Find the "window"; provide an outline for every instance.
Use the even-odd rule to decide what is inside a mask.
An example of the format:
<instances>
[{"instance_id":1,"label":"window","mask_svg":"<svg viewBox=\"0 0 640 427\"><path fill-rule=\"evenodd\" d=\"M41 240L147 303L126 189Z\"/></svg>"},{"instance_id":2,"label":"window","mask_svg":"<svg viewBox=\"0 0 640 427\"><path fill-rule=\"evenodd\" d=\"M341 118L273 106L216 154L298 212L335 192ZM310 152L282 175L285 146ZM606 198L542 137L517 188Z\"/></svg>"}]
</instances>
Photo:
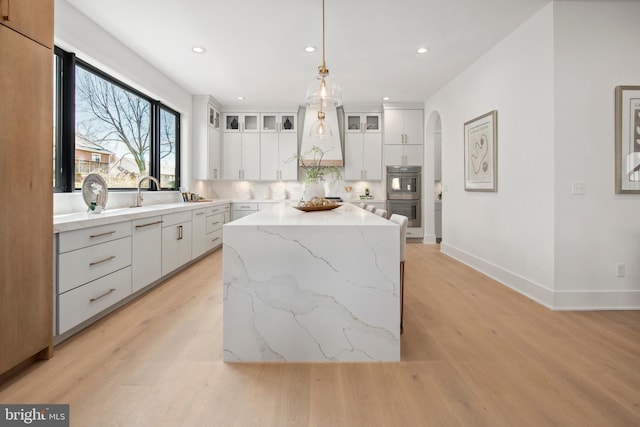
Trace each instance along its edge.
<instances>
[{"instance_id":1,"label":"window","mask_svg":"<svg viewBox=\"0 0 640 427\"><path fill-rule=\"evenodd\" d=\"M174 190L179 187L179 127L180 115L160 102L156 101L90 65L79 60L72 54L56 48L56 78L53 83L56 89L57 112L55 116L56 137L54 141L54 155L56 167L54 171L54 190L70 192L81 187L83 181L89 173L97 173L103 177L111 189L135 189L140 178L148 175L156 177L161 183L161 189Z\"/></svg>"}]
</instances>

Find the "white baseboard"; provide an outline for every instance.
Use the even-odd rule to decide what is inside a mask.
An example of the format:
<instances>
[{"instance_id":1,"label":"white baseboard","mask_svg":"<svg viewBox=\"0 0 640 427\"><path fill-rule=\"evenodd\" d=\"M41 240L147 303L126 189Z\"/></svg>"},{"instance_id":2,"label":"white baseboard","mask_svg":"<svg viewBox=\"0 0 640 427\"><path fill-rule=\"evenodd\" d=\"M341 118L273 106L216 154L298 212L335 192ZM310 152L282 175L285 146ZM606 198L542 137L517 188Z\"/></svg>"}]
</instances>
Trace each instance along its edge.
<instances>
[{"instance_id":1,"label":"white baseboard","mask_svg":"<svg viewBox=\"0 0 640 427\"><path fill-rule=\"evenodd\" d=\"M445 242L441 242L441 252L467 265L550 309L559 311L578 310L640 310L640 290L612 290L608 291L598 290L554 291L511 272L450 245Z\"/></svg>"}]
</instances>

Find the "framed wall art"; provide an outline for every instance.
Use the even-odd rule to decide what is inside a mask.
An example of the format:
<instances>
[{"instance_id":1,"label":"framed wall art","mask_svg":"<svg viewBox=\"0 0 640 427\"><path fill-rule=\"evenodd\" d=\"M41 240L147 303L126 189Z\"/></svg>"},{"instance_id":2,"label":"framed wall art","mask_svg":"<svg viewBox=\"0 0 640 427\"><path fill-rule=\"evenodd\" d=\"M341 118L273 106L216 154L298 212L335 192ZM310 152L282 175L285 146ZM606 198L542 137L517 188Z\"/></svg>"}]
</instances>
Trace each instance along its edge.
<instances>
[{"instance_id":1,"label":"framed wall art","mask_svg":"<svg viewBox=\"0 0 640 427\"><path fill-rule=\"evenodd\" d=\"M640 194L640 86L616 86L615 91L615 191L619 194L625 193Z\"/></svg>"},{"instance_id":2,"label":"framed wall art","mask_svg":"<svg viewBox=\"0 0 640 427\"><path fill-rule=\"evenodd\" d=\"M464 159L465 181L465 191L474 191L497 192L497 111L495 110L473 119L464 124Z\"/></svg>"}]
</instances>

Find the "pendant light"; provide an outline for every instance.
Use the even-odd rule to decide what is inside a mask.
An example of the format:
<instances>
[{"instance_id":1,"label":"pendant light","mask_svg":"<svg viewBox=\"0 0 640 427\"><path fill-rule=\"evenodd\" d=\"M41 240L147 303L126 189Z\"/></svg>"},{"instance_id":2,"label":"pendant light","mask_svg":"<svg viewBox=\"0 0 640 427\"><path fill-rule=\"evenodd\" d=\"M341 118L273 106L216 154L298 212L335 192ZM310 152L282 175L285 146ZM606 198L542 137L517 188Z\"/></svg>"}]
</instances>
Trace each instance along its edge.
<instances>
[{"instance_id":1,"label":"pendant light","mask_svg":"<svg viewBox=\"0 0 640 427\"><path fill-rule=\"evenodd\" d=\"M310 132L310 136L322 139L332 136L332 132L328 122L325 119L325 114L323 110L325 107L334 108L342 105L341 91L339 86L329 76L329 70L326 66L325 55L325 9L324 0L322 0L322 63L318 68L318 75L313 78L308 87L306 99L309 106L318 108L317 120L312 126Z\"/></svg>"}]
</instances>

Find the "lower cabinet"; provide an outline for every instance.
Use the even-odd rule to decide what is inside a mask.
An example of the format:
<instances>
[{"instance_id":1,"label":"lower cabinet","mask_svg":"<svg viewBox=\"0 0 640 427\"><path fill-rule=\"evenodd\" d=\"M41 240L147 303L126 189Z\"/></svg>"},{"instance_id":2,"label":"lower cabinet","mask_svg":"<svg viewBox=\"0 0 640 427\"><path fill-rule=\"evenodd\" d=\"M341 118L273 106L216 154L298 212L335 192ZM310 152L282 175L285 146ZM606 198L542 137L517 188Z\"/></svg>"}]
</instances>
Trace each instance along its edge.
<instances>
[{"instance_id":1,"label":"lower cabinet","mask_svg":"<svg viewBox=\"0 0 640 427\"><path fill-rule=\"evenodd\" d=\"M58 342L78 330L80 325L106 312L118 303L122 304L137 292L202 255L222 244L222 225L230 220L230 203L142 218L58 233L55 239L54 254L54 265L56 306L54 311L55 323L54 333Z\"/></svg>"},{"instance_id":2,"label":"lower cabinet","mask_svg":"<svg viewBox=\"0 0 640 427\"><path fill-rule=\"evenodd\" d=\"M209 251L214 249L222 244L222 227L230 218L230 204L224 204L211 207L204 209L199 209L192 211L192 259L195 259Z\"/></svg>"},{"instance_id":3,"label":"lower cabinet","mask_svg":"<svg viewBox=\"0 0 640 427\"><path fill-rule=\"evenodd\" d=\"M58 296L58 333L61 334L67 331L86 320L98 314L131 294L131 265L123 269L118 270L108 275L88 283Z\"/></svg>"},{"instance_id":4,"label":"lower cabinet","mask_svg":"<svg viewBox=\"0 0 640 427\"><path fill-rule=\"evenodd\" d=\"M57 314L57 334L64 333L131 294L131 264L132 260L131 221L123 222L62 233L58 236L57 253L57 268L56 295L58 307Z\"/></svg>"},{"instance_id":5,"label":"lower cabinet","mask_svg":"<svg viewBox=\"0 0 640 427\"><path fill-rule=\"evenodd\" d=\"M131 284L132 292L134 293L157 280L161 278L162 274L161 261L162 263L162 254L161 250L162 242L162 225L163 223L161 215L155 217L145 218L132 221L132 275Z\"/></svg>"},{"instance_id":6,"label":"lower cabinet","mask_svg":"<svg viewBox=\"0 0 640 427\"><path fill-rule=\"evenodd\" d=\"M254 202L237 202L231 204L231 220L233 221L240 218L247 216L258 211L258 203Z\"/></svg>"},{"instance_id":7,"label":"lower cabinet","mask_svg":"<svg viewBox=\"0 0 640 427\"><path fill-rule=\"evenodd\" d=\"M192 225L191 212L182 212L174 213L162 216L163 223L162 234L162 274L163 276L173 271L191 260L192 242Z\"/></svg>"}]
</instances>

